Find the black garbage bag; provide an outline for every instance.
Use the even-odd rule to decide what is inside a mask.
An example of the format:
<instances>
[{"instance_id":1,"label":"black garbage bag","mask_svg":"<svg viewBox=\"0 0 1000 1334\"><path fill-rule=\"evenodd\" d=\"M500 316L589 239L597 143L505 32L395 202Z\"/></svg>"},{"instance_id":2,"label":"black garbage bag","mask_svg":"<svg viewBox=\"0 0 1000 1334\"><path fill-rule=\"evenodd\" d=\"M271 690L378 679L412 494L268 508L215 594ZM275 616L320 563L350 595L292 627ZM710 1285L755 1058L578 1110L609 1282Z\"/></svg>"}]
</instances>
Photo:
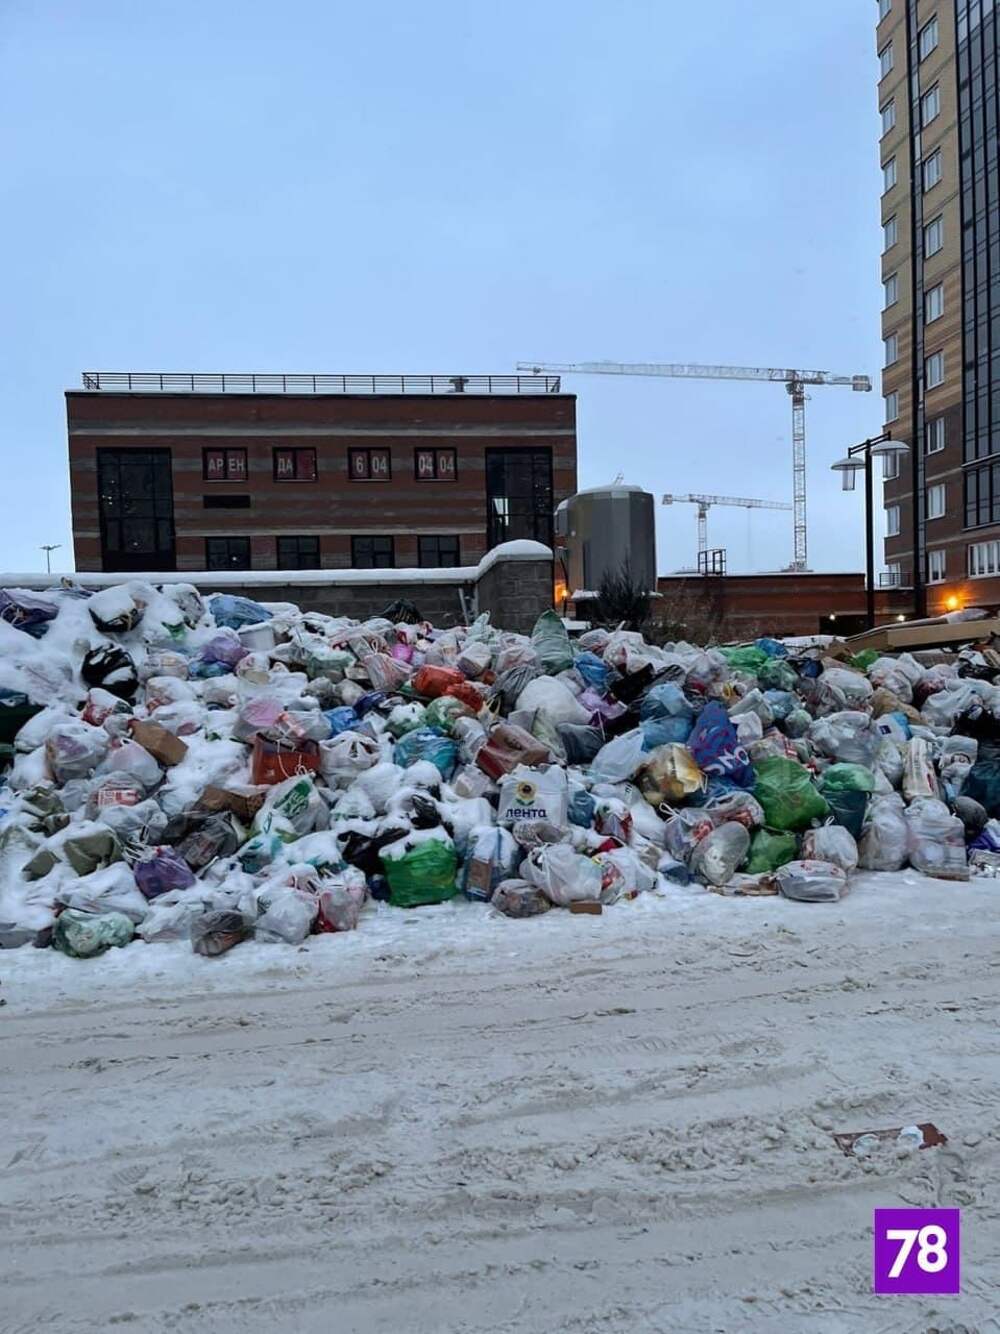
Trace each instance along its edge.
<instances>
[{"instance_id":1,"label":"black garbage bag","mask_svg":"<svg viewBox=\"0 0 1000 1334\"><path fill-rule=\"evenodd\" d=\"M58 608L53 603L20 590L0 589L0 619L23 631L36 639L44 636L47 632L51 621L56 617Z\"/></svg>"},{"instance_id":2,"label":"black garbage bag","mask_svg":"<svg viewBox=\"0 0 1000 1334\"><path fill-rule=\"evenodd\" d=\"M411 600L401 598L393 601L382 611L381 616L393 624L417 624L424 619L419 610Z\"/></svg>"},{"instance_id":3,"label":"black garbage bag","mask_svg":"<svg viewBox=\"0 0 1000 1334\"><path fill-rule=\"evenodd\" d=\"M382 868L379 854L384 847L403 838L410 830L409 825L401 823L373 835L368 835L352 830L338 838L342 855L345 861L363 871L367 878L382 874Z\"/></svg>"},{"instance_id":4,"label":"black garbage bag","mask_svg":"<svg viewBox=\"0 0 1000 1334\"><path fill-rule=\"evenodd\" d=\"M849 830L856 840L861 838L870 793L854 790L823 790L823 796L829 806L833 821Z\"/></svg>"},{"instance_id":5,"label":"black garbage bag","mask_svg":"<svg viewBox=\"0 0 1000 1334\"><path fill-rule=\"evenodd\" d=\"M567 763L571 765L580 765L589 764L605 742L605 734L601 728L584 724L558 723L556 730L566 755Z\"/></svg>"},{"instance_id":6,"label":"black garbage bag","mask_svg":"<svg viewBox=\"0 0 1000 1334\"><path fill-rule=\"evenodd\" d=\"M88 686L103 688L123 700L132 701L138 688L138 678L134 660L124 649L116 645L106 645L90 651L84 657L81 667L81 677Z\"/></svg>"}]
</instances>

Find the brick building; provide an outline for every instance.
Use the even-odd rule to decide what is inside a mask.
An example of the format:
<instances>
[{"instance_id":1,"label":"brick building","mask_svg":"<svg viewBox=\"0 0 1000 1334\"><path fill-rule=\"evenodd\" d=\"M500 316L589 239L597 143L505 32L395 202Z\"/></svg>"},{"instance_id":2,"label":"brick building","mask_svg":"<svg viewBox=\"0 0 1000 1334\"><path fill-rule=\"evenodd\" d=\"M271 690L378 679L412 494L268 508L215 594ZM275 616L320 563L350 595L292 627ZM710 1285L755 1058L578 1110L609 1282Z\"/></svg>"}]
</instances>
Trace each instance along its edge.
<instances>
[{"instance_id":1,"label":"brick building","mask_svg":"<svg viewBox=\"0 0 1000 1334\"><path fill-rule=\"evenodd\" d=\"M563 393L557 376L419 376L92 374L83 375L84 388L66 393L74 546L79 571L179 571L433 567L473 565L499 542L528 537L552 545L553 508L576 490L575 395Z\"/></svg>"},{"instance_id":2,"label":"brick building","mask_svg":"<svg viewBox=\"0 0 1000 1334\"><path fill-rule=\"evenodd\" d=\"M918 615L969 606L1000 607L1000 197L998 193L1000 98L997 63L1000 46L1000 9L985 0L879 0L877 38L882 171L884 396L886 428L910 446L910 455L887 462L884 495L887 530L885 583L908 592L910 608Z\"/></svg>"}]
</instances>

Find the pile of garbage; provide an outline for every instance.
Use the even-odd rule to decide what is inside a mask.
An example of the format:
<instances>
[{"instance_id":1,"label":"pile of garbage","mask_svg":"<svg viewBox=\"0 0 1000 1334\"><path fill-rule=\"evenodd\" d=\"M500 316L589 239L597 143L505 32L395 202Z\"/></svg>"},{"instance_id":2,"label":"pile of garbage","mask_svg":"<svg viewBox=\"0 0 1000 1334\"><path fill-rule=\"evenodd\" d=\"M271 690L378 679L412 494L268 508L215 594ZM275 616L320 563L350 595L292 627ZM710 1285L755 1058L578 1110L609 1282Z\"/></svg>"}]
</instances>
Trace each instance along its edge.
<instances>
[{"instance_id":1,"label":"pile of garbage","mask_svg":"<svg viewBox=\"0 0 1000 1334\"><path fill-rule=\"evenodd\" d=\"M0 947L49 946L82 958L131 942L189 939L200 954L218 954L247 939L298 944L311 933L353 930L375 900L406 909L463 895L512 918L562 908L580 911L693 882L724 893L775 893L808 903L839 900L855 870L895 871L907 865L949 881L1000 868L1000 656L992 648L846 657L843 646L806 647L765 638L739 647L655 646L629 630L592 629L573 640L554 611L542 615L530 637L495 629L484 615L463 629L435 629L405 602L364 623L218 593L205 599L191 585L131 581L92 594L70 583L46 596L0 589L0 743L7 767L0 795Z\"/></svg>"}]
</instances>

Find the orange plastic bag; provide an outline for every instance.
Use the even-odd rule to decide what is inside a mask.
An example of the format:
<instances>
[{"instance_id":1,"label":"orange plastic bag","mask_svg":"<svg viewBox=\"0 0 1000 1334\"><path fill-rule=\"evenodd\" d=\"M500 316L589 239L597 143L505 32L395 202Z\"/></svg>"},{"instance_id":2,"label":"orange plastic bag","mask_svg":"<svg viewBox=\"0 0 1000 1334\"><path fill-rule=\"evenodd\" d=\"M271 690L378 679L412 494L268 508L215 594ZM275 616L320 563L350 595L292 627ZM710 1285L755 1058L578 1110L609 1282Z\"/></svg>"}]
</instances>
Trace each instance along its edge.
<instances>
[{"instance_id":1,"label":"orange plastic bag","mask_svg":"<svg viewBox=\"0 0 1000 1334\"><path fill-rule=\"evenodd\" d=\"M465 684L467 680L458 669L429 665L421 666L411 680L412 689L421 696L435 698L443 694L449 687Z\"/></svg>"},{"instance_id":2,"label":"orange plastic bag","mask_svg":"<svg viewBox=\"0 0 1000 1334\"><path fill-rule=\"evenodd\" d=\"M303 773L316 772L320 764L320 751L316 741L304 740L294 747L270 741L258 734L255 740L252 761L252 781L254 785L272 785Z\"/></svg>"}]
</instances>

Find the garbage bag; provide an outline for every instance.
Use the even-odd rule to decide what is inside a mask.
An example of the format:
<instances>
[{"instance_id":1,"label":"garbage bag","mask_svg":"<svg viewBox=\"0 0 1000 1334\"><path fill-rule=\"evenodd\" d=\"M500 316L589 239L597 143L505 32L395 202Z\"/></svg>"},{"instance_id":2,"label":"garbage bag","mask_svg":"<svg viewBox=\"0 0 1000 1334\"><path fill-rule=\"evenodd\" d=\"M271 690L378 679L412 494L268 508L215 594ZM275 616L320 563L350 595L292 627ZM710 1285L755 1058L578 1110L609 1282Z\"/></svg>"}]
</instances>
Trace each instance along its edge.
<instances>
[{"instance_id":1,"label":"garbage bag","mask_svg":"<svg viewBox=\"0 0 1000 1334\"><path fill-rule=\"evenodd\" d=\"M584 788L577 788L572 793L569 799L567 815L569 822L579 827L587 829L591 826L596 807L595 799Z\"/></svg>"},{"instance_id":2,"label":"garbage bag","mask_svg":"<svg viewBox=\"0 0 1000 1334\"><path fill-rule=\"evenodd\" d=\"M798 679L798 675L792 666L783 658L772 657L761 666L757 674L760 685L765 691L794 692Z\"/></svg>"},{"instance_id":3,"label":"garbage bag","mask_svg":"<svg viewBox=\"0 0 1000 1334\"><path fill-rule=\"evenodd\" d=\"M93 913L74 909L66 909L57 918L52 931L52 947L70 957L82 959L94 957L103 953L110 948L125 946L132 940L135 928L131 919L120 912Z\"/></svg>"},{"instance_id":4,"label":"garbage bag","mask_svg":"<svg viewBox=\"0 0 1000 1334\"><path fill-rule=\"evenodd\" d=\"M462 684L466 678L456 668L423 664L412 677L410 684L417 694L432 699L444 694L448 687Z\"/></svg>"},{"instance_id":5,"label":"garbage bag","mask_svg":"<svg viewBox=\"0 0 1000 1334\"><path fill-rule=\"evenodd\" d=\"M177 846L177 852L194 871L201 870L217 858L231 856L237 849L242 841L231 816L225 813L215 813L205 816L194 816L191 820L192 829Z\"/></svg>"},{"instance_id":6,"label":"garbage bag","mask_svg":"<svg viewBox=\"0 0 1000 1334\"><path fill-rule=\"evenodd\" d=\"M560 723L556 729L557 738L562 747L569 765L589 765L603 745L605 738L601 729L595 726Z\"/></svg>"},{"instance_id":7,"label":"garbage bag","mask_svg":"<svg viewBox=\"0 0 1000 1334\"><path fill-rule=\"evenodd\" d=\"M686 744L693 728L693 717L680 716L652 718L640 721L640 728L643 738L643 746L647 753L662 745L674 743Z\"/></svg>"},{"instance_id":8,"label":"garbage bag","mask_svg":"<svg viewBox=\"0 0 1000 1334\"><path fill-rule=\"evenodd\" d=\"M437 830L414 832L381 849L380 856L390 888L389 902L396 907L410 907L441 902L454 897L458 890L456 882L457 856L453 842Z\"/></svg>"},{"instance_id":9,"label":"garbage bag","mask_svg":"<svg viewBox=\"0 0 1000 1334\"><path fill-rule=\"evenodd\" d=\"M141 621L143 612L129 593L127 585L115 585L92 595L87 604L89 614L96 628L103 633L125 633L135 628Z\"/></svg>"},{"instance_id":10,"label":"garbage bag","mask_svg":"<svg viewBox=\"0 0 1000 1334\"><path fill-rule=\"evenodd\" d=\"M611 669L596 653L585 651L577 654L573 664L573 669L577 674L585 687L591 687L602 693L606 692L611 674Z\"/></svg>"},{"instance_id":11,"label":"garbage bag","mask_svg":"<svg viewBox=\"0 0 1000 1334\"><path fill-rule=\"evenodd\" d=\"M255 926L255 938L257 942L299 944L309 935L319 907L316 895L288 885L267 886L257 897L258 915Z\"/></svg>"},{"instance_id":12,"label":"garbage bag","mask_svg":"<svg viewBox=\"0 0 1000 1334\"><path fill-rule=\"evenodd\" d=\"M241 912L233 910L213 910L196 917L189 928L193 952L209 957L215 957L227 951L243 941L253 936L255 926Z\"/></svg>"},{"instance_id":13,"label":"garbage bag","mask_svg":"<svg viewBox=\"0 0 1000 1334\"><path fill-rule=\"evenodd\" d=\"M872 798L868 811L862 836L859 841L859 867L867 870L894 871L902 868L907 860L909 833L902 799L896 795Z\"/></svg>"},{"instance_id":14,"label":"garbage bag","mask_svg":"<svg viewBox=\"0 0 1000 1334\"><path fill-rule=\"evenodd\" d=\"M428 727L422 727L406 733L395 746L393 760L399 767L406 768L420 760L427 760L434 764L444 778L449 778L456 767L458 759L457 748L453 740Z\"/></svg>"},{"instance_id":15,"label":"garbage bag","mask_svg":"<svg viewBox=\"0 0 1000 1334\"><path fill-rule=\"evenodd\" d=\"M500 882L496 887L490 901L491 906L504 915L513 918L522 918L535 916L550 910L554 906L539 887L521 879L511 878Z\"/></svg>"},{"instance_id":16,"label":"garbage bag","mask_svg":"<svg viewBox=\"0 0 1000 1334\"><path fill-rule=\"evenodd\" d=\"M54 727L45 743L45 752L48 765L57 783L61 786L72 779L89 777L108 752L110 739L104 730L82 722L66 722Z\"/></svg>"},{"instance_id":17,"label":"garbage bag","mask_svg":"<svg viewBox=\"0 0 1000 1334\"><path fill-rule=\"evenodd\" d=\"M157 847L150 850L148 855L136 863L133 869L136 884L147 900L152 900L168 892L186 889L196 883L195 877L187 864L174 849L167 847Z\"/></svg>"},{"instance_id":18,"label":"garbage bag","mask_svg":"<svg viewBox=\"0 0 1000 1334\"><path fill-rule=\"evenodd\" d=\"M753 833L750 843L749 858L744 869L750 874L759 874L774 871L786 863L796 859L798 854L798 840L795 832L771 830L761 827Z\"/></svg>"},{"instance_id":19,"label":"garbage bag","mask_svg":"<svg viewBox=\"0 0 1000 1334\"><path fill-rule=\"evenodd\" d=\"M938 798L939 790L928 741L915 736L908 742L904 758L904 767L902 785L904 797L909 801L923 797Z\"/></svg>"},{"instance_id":20,"label":"garbage bag","mask_svg":"<svg viewBox=\"0 0 1000 1334\"><path fill-rule=\"evenodd\" d=\"M842 710L817 719L809 728L809 738L820 753L836 760L861 764L870 767L874 764L882 739L869 715L860 711Z\"/></svg>"},{"instance_id":21,"label":"garbage bag","mask_svg":"<svg viewBox=\"0 0 1000 1334\"><path fill-rule=\"evenodd\" d=\"M962 788L962 796L980 803L990 817L1000 817L1000 758L996 759L984 757L977 760L970 770Z\"/></svg>"},{"instance_id":22,"label":"garbage bag","mask_svg":"<svg viewBox=\"0 0 1000 1334\"><path fill-rule=\"evenodd\" d=\"M789 899L802 902L837 902L846 888L847 876L841 867L826 862L810 860L796 860L783 865L776 873L776 878L782 894Z\"/></svg>"},{"instance_id":23,"label":"garbage bag","mask_svg":"<svg viewBox=\"0 0 1000 1334\"><path fill-rule=\"evenodd\" d=\"M704 777L688 748L679 744L670 744L650 753L635 773L635 781L644 798L651 806L658 807L682 800L700 790L704 785ZM600 758L599 754L592 772Z\"/></svg>"},{"instance_id":24,"label":"garbage bag","mask_svg":"<svg viewBox=\"0 0 1000 1334\"><path fill-rule=\"evenodd\" d=\"M754 771L746 751L739 743L735 726L721 703L713 700L708 702L696 721L687 742L687 749L702 772L707 775L722 777L741 787L751 788L755 780Z\"/></svg>"},{"instance_id":25,"label":"garbage bag","mask_svg":"<svg viewBox=\"0 0 1000 1334\"><path fill-rule=\"evenodd\" d=\"M478 767L495 780L522 764L530 766L547 763L551 757L548 747L522 728L510 723L500 722L491 727L485 742L476 750L475 761Z\"/></svg>"},{"instance_id":26,"label":"garbage bag","mask_svg":"<svg viewBox=\"0 0 1000 1334\"><path fill-rule=\"evenodd\" d=\"M480 825L471 831L466 851L466 859L462 876L462 888L466 897L472 900L485 902L491 899L498 885L514 876L522 856L521 850L509 830L494 825Z\"/></svg>"},{"instance_id":27,"label":"garbage bag","mask_svg":"<svg viewBox=\"0 0 1000 1334\"><path fill-rule=\"evenodd\" d=\"M538 662L543 672L553 676L573 666L573 652L568 633L559 615L553 609L542 613L536 622L531 635L532 644L536 652Z\"/></svg>"},{"instance_id":28,"label":"garbage bag","mask_svg":"<svg viewBox=\"0 0 1000 1334\"><path fill-rule=\"evenodd\" d=\"M540 889L553 904L564 908L574 901L600 902L603 885L603 874L601 866L591 858L578 852L568 843L546 845L532 849L521 865L521 875Z\"/></svg>"},{"instance_id":29,"label":"garbage bag","mask_svg":"<svg viewBox=\"0 0 1000 1334\"><path fill-rule=\"evenodd\" d=\"M632 776L649 757L644 749L644 738L641 729L634 729L610 740L598 751L591 763L590 770L593 780L613 783L624 781Z\"/></svg>"},{"instance_id":30,"label":"garbage bag","mask_svg":"<svg viewBox=\"0 0 1000 1334\"><path fill-rule=\"evenodd\" d=\"M320 742L320 771L328 782L345 785L354 780L359 774L372 767L379 761L380 751L377 741L361 733L347 731L328 741Z\"/></svg>"},{"instance_id":31,"label":"garbage bag","mask_svg":"<svg viewBox=\"0 0 1000 1334\"><path fill-rule=\"evenodd\" d=\"M859 859L859 853L856 840L848 829L836 824L829 824L807 830L802 839L802 859L834 864L849 874L856 869Z\"/></svg>"},{"instance_id":32,"label":"garbage bag","mask_svg":"<svg viewBox=\"0 0 1000 1334\"><path fill-rule=\"evenodd\" d=\"M568 810L568 791L565 771L553 766L543 772L519 766L501 780L498 805L497 819L500 824L510 825L517 821L544 821L558 827L566 826Z\"/></svg>"},{"instance_id":33,"label":"garbage bag","mask_svg":"<svg viewBox=\"0 0 1000 1334\"><path fill-rule=\"evenodd\" d=\"M690 869L695 877L713 885L721 886L727 883L747 856L751 841L749 832L742 823L727 822L714 829L696 844L690 859Z\"/></svg>"},{"instance_id":34,"label":"garbage bag","mask_svg":"<svg viewBox=\"0 0 1000 1334\"><path fill-rule=\"evenodd\" d=\"M780 830L802 829L812 821L825 818L829 810L827 802L814 785L807 770L793 760L777 756L761 760L757 766L757 775L753 793L763 808L765 821L769 827Z\"/></svg>"},{"instance_id":35,"label":"garbage bag","mask_svg":"<svg viewBox=\"0 0 1000 1334\"><path fill-rule=\"evenodd\" d=\"M823 772L821 786L824 795L828 797L830 793L843 791L872 792L875 786L875 777L871 769L862 765L843 762L838 762L831 765Z\"/></svg>"},{"instance_id":36,"label":"garbage bag","mask_svg":"<svg viewBox=\"0 0 1000 1334\"><path fill-rule=\"evenodd\" d=\"M847 829L857 840L862 834L870 795L862 791L847 789L824 790L823 794L829 808L829 815L835 823Z\"/></svg>"},{"instance_id":37,"label":"garbage bag","mask_svg":"<svg viewBox=\"0 0 1000 1334\"><path fill-rule=\"evenodd\" d=\"M731 648L722 647L719 651L732 670L744 672L755 677L764 665L768 662L770 655L762 649L753 645L747 645Z\"/></svg>"},{"instance_id":38,"label":"garbage bag","mask_svg":"<svg viewBox=\"0 0 1000 1334\"><path fill-rule=\"evenodd\" d=\"M823 671L818 679L820 684L842 693L849 709L863 709L874 693L872 684L863 673L845 667L829 667Z\"/></svg>"},{"instance_id":39,"label":"garbage bag","mask_svg":"<svg viewBox=\"0 0 1000 1334\"><path fill-rule=\"evenodd\" d=\"M318 912L316 929L321 932L338 932L356 929L367 894L366 880L361 872L353 868L346 868L331 879L324 879L318 897Z\"/></svg>"},{"instance_id":40,"label":"garbage bag","mask_svg":"<svg viewBox=\"0 0 1000 1334\"><path fill-rule=\"evenodd\" d=\"M69 908L85 912L96 913L120 912L136 923L141 922L147 913L147 902L137 888L132 871L121 861L64 883L57 892L57 901Z\"/></svg>"},{"instance_id":41,"label":"garbage bag","mask_svg":"<svg viewBox=\"0 0 1000 1334\"><path fill-rule=\"evenodd\" d=\"M643 698L640 705L640 720L686 719L693 727L694 709L680 687L674 683L668 682L652 686Z\"/></svg>"},{"instance_id":42,"label":"garbage bag","mask_svg":"<svg viewBox=\"0 0 1000 1334\"><path fill-rule=\"evenodd\" d=\"M58 608L48 600L33 595L24 590L0 589L0 619L36 639L40 639L47 633L50 623L58 615Z\"/></svg>"},{"instance_id":43,"label":"garbage bag","mask_svg":"<svg viewBox=\"0 0 1000 1334\"><path fill-rule=\"evenodd\" d=\"M957 816L952 815L945 803L933 797L917 797L907 808L905 815L908 832L908 854L911 866L927 875L948 880L969 880L969 871L966 854L964 825Z\"/></svg>"},{"instance_id":44,"label":"garbage bag","mask_svg":"<svg viewBox=\"0 0 1000 1334\"><path fill-rule=\"evenodd\" d=\"M424 727L438 730L447 735L452 734L457 719L474 717L474 713L467 705L453 695L445 694L431 701L425 709Z\"/></svg>"},{"instance_id":45,"label":"garbage bag","mask_svg":"<svg viewBox=\"0 0 1000 1334\"><path fill-rule=\"evenodd\" d=\"M260 603L245 597L219 593L208 598L208 607L217 625L235 630L251 625L257 625L272 618L273 613Z\"/></svg>"},{"instance_id":46,"label":"garbage bag","mask_svg":"<svg viewBox=\"0 0 1000 1334\"><path fill-rule=\"evenodd\" d=\"M138 676L133 659L124 649L116 645L105 645L89 651L83 657L80 668L81 678L89 687L100 687L123 700L132 701L138 688Z\"/></svg>"}]
</instances>

